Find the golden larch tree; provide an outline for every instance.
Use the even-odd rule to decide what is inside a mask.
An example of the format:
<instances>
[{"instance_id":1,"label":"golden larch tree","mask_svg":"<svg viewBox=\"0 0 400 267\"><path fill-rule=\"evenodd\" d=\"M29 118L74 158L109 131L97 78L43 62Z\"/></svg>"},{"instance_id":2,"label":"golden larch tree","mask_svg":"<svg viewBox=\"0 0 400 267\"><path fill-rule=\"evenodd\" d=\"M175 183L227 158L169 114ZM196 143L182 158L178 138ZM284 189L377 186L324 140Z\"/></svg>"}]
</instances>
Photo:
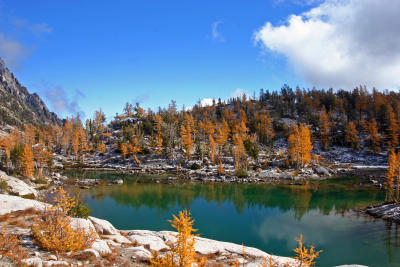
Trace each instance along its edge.
<instances>
[{"instance_id":1,"label":"golden larch tree","mask_svg":"<svg viewBox=\"0 0 400 267\"><path fill-rule=\"evenodd\" d=\"M122 156L123 154L123 159L125 160L128 154L128 147L126 143L121 143L120 145L120 149Z\"/></svg>"},{"instance_id":2,"label":"golden larch tree","mask_svg":"<svg viewBox=\"0 0 400 267\"><path fill-rule=\"evenodd\" d=\"M238 170L241 166L242 160L245 154L245 149L244 145L243 140L240 134L239 135L238 133L233 136L234 150L235 165L235 169Z\"/></svg>"},{"instance_id":3,"label":"golden larch tree","mask_svg":"<svg viewBox=\"0 0 400 267\"><path fill-rule=\"evenodd\" d=\"M222 151L223 146L227 143L229 137L230 129L228 124L226 120L222 120L222 122L216 129L216 131L215 140L218 145L219 155L219 157L221 157Z\"/></svg>"},{"instance_id":4,"label":"golden larch tree","mask_svg":"<svg viewBox=\"0 0 400 267\"><path fill-rule=\"evenodd\" d=\"M350 145L355 150L360 150L360 141L358 137L358 132L356 128L356 125L351 121L346 125L345 132L345 142Z\"/></svg>"},{"instance_id":5,"label":"golden larch tree","mask_svg":"<svg viewBox=\"0 0 400 267\"><path fill-rule=\"evenodd\" d=\"M394 193L393 195L393 190L394 182L399 173L398 174L399 168L399 161L398 156L394 150L392 149L389 154L388 161L388 169L385 177L386 179L386 199L389 200L395 200Z\"/></svg>"},{"instance_id":6,"label":"golden larch tree","mask_svg":"<svg viewBox=\"0 0 400 267\"><path fill-rule=\"evenodd\" d=\"M161 115L157 114L155 117L155 124L156 134L156 138L155 142L157 150L156 153L160 155L162 153L161 150L163 142L162 133L162 119Z\"/></svg>"},{"instance_id":7,"label":"golden larch tree","mask_svg":"<svg viewBox=\"0 0 400 267\"><path fill-rule=\"evenodd\" d=\"M33 178L34 167L35 165L34 160L34 156L30 146L25 144L23 152L21 156L20 163L21 161L22 171L23 175L31 179Z\"/></svg>"},{"instance_id":8,"label":"golden larch tree","mask_svg":"<svg viewBox=\"0 0 400 267\"><path fill-rule=\"evenodd\" d=\"M257 120L256 128L257 134L259 135L261 143L267 144L271 143L272 140L275 135L273 124L268 111L265 111L264 108L261 112L256 115L256 122Z\"/></svg>"},{"instance_id":9,"label":"golden larch tree","mask_svg":"<svg viewBox=\"0 0 400 267\"><path fill-rule=\"evenodd\" d=\"M210 157L211 161L214 165L215 162L215 159L216 145L215 141L212 135L210 133L209 137L210 153Z\"/></svg>"},{"instance_id":10,"label":"golden larch tree","mask_svg":"<svg viewBox=\"0 0 400 267\"><path fill-rule=\"evenodd\" d=\"M299 126L292 124L290 127L291 129L288 141L289 144L288 151L291 158L292 162L294 162L299 166L303 167L304 166L311 161L311 153L313 146L311 140L311 133L309 127L304 125Z\"/></svg>"},{"instance_id":11,"label":"golden larch tree","mask_svg":"<svg viewBox=\"0 0 400 267\"><path fill-rule=\"evenodd\" d=\"M375 119L373 119L369 121L367 125L368 138L367 138L369 142L371 151L375 153L381 152L380 151L380 139L381 139L378 131L378 127Z\"/></svg>"},{"instance_id":12,"label":"golden larch tree","mask_svg":"<svg viewBox=\"0 0 400 267\"><path fill-rule=\"evenodd\" d=\"M191 151L194 144L193 136L193 132L192 128L193 120L190 114L185 114L185 118L181 125L180 133L181 135L181 144L184 149L185 149L186 153L187 159L191 159Z\"/></svg>"},{"instance_id":13,"label":"golden larch tree","mask_svg":"<svg viewBox=\"0 0 400 267\"><path fill-rule=\"evenodd\" d=\"M140 161L137 156L137 154L141 152L142 150L139 144L139 141L137 137L135 137L137 136L133 137L131 141L129 142L128 147L128 154L132 156L135 160L138 165L140 162Z\"/></svg>"},{"instance_id":14,"label":"golden larch tree","mask_svg":"<svg viewBox=\"0 0 400 267\"><path fill-rule=\"evenodd\" d=\"M390 123L387 131L388 139L388 147L390 148L394 148L398 146L399 142L399 127L398 122L396 118L396 114L392 111L391 110L390 117Z\"/></svg>"},{"instance_id":15,"label":"golden larch tree","mask_svg":"<svg viewBox=\"0 0 400 267\"><path fill-rule=\"evenodd\" d=\"M319 120L319 130L320 138L321 142L323 145L324 150L327 151L330 143L330 124L328 115L325 110L325 108L324 107L320 113Z\"/></svg>"},{"instance_id":16,"label":"golden larch tree","mask_svg":"<svg viewBox=\"0 0 400 267\"><path fill-rule=\"evenodd\" d=\"M175 229L179 232L176 235L176 242L170 245L171 251L169 252L163 257L158 256L158 253L154 253L154 256L150 260L151 266L158 267L183 267L196 266L201 267L206 266L206 260L204 257L200 258L197 255L194 247L195 243L195 238L196 234L193 234L198 230L193 228L194 221L191 217L190 211L189 213L187 210L179 212L178 216L173 215L173 220L169 221L174 229Z\"/></svg>"}]
</instances>

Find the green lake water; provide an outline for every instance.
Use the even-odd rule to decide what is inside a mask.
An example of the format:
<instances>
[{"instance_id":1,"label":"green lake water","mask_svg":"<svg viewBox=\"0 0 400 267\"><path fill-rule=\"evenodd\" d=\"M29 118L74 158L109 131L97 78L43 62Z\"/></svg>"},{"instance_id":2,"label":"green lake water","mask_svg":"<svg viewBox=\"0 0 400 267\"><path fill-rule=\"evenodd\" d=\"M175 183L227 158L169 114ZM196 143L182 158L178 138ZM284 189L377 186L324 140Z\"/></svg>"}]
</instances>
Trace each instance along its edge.
<instances>
[{"instance_id":1,"label":"green lake water","mask_svg":"<svg viewBox=\"0 0 400 267\"><path fill-rule=\"evenodd\" d=\"M333 266L343 264L361 264L371 266L400 266L400 242L396 225L352 211L384 200L384 192L372 187L359 187L357 179L342 178L313 183L303 186L251 184L212 184L190 183L165 184L145 183L147 177L141 177L131 176L102 173L70 173L66 175L82 178L124 179L124 185L99 186L86 190L79 190L80 198L91 207L93 216L108 220L119 229L173 230L168 222L172 215L183 209L189 209L195 219L195 228L199 229L201 236L218 240L232 242L258 248L272 254L284 256L293 256L293 250L297 245L295 238L302 234L307 245L314 245L323 251L318 261L318 266Z\"/></svg>"}]
</instances>

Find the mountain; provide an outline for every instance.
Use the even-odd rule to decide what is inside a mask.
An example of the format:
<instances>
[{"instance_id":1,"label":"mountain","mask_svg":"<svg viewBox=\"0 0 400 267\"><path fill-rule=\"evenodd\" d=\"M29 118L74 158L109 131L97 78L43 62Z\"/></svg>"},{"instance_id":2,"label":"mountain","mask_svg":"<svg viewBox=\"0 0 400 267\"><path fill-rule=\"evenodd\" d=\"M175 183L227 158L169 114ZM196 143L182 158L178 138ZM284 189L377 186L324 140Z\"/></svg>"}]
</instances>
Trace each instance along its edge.
<instances>
[{"instance_id":1,"label":"mountain","mask_svg":"<svg viewBox=\"0 0 400 267\"><path fill-rule=\"evenodd\" d=\"M56 124L61 125L62 122L54 112L50 112L49 110L37 93L30 94L26 87L22 86L11 71L7 67L3 60L0 57L0 127L3 128L8 125L22 128L24 124Z\"/></svg>"}]
</instances>

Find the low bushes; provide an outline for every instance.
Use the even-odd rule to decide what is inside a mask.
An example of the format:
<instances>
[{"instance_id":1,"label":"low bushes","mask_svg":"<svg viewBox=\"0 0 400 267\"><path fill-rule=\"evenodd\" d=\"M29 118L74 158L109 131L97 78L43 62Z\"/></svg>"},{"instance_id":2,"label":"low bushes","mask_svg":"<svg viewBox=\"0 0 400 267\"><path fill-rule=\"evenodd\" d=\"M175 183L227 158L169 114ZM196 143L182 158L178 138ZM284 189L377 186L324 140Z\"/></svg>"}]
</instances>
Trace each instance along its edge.
<instances>
[{"instance_id":1,"label":"low bushes","mask_svg":"<svg viewBox=\"0 0 400 267\"><path fill-rule=\"evenodd\" d=\"M76 208L75 200L66 192L60 187L55 195L53 200L54 205L45 210L41 219L38 223L32 226L32 232L35 239L40 246L50 251L62 252L73 251L80 251L90 247L95 240L95 233L92 231L89 232L85 229L79 226L75 227L71 227L72 218L68 215L74 207L75 209L74 213L80 213Z\"/></svg>"}]
</instances>

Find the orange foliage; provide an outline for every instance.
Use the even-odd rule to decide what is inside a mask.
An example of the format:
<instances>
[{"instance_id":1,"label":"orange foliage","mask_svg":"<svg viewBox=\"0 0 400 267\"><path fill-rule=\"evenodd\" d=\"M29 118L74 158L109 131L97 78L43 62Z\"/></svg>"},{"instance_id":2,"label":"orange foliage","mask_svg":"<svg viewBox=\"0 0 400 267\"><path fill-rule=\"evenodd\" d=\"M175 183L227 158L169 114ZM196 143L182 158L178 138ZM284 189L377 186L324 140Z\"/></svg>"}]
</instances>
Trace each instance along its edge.
<instances>
[{"instance_id":1,"label":"orange foliage","mask_svg":"<svg viewBox=\"0 0 400 267\"><path fill-rule=\"evenodd\" d=\"M23 153L21 156L21 162L23 175L27 177L32 179L33 178L34 160L34 156L31 149L29 145L25 145L24 148Z\"/></svg>"},{"instance_id":2,"label":"orange foliage","mask_svg":"<svg viewBox=\"0 0 400 267\"><path fill-rule=\"evenodd\" d=\"M19 240L17 235L13 234L10 234L6 232L6 226L3 226L3 228L0 233L0 255L4 257L7 257L13 260L20 260L24 258L27 258L29 255L25 249L20 246L21 244L20 240Z\"/></svg>"},{"instance_id":3,"label":"orange foliage","mask_svg":"<svg viewBox=\"0 0 400 267\"><path fill-rule=\"evenodd\" d=\"M322 143L325 151L327 151L329 146L330 140L329 141L330 135L330 124L328 116L325 110L325 108L323 108L320 114L319 119L319 127L321 143Z\"/></svg>"},{"instance_id":4,"label":"orange foliage","mask_svg":"<svg viewBox=\"0 0 400 267\"><path fill-rule=\"evenodd\" d=\"M306 164L310 162L311 158L311 151L313 147L311 141L311 135L309 127L301 124L299 128L295 125L291 125L292 129L288 139L289 146L288 151L290 155L292 162L296 162L299 166L303 167Z\"/></svg>"},{"instance_id":5,"label":"orange foliage","mask_svg":"<svg viewBox=\"0 0 400 267\"><path fill-rule=\"evenodd\" d=\"M104 155L105 155L107 151L106 146L104 143L105 142L100 142L97 147L97 149L99 152L100 153Z\"/></svg>"},{"instance_id":6,"label":"orange foliage","mask_svg":"<svg viewBox=\"0 0 400 267\"><path fill-rule=\"evenodd\" d=\"M57 192L53 200L55 205L47 208L44 212L42 220L36 224L32 226L32 230L33 236L41 247L51 251L59 252L76 251L80 251L90 247L96 238L96 235L94 231L86 232L85 229L78 225L74 227L71 226L72 219L67 215L69 210L75 205L74 199L60 187Z\"/></svg>"},{"instance_id":7,"label":"orange foliage","mask_svg":"<svg viewBox=\"0 0 400 267\"><path fill-rule=\"evenodd\" d=\"M162 267L177 267L200 266L205 266L205 258L198 259L196 252L194 248L195 241L193 233L197 231L196 229L193 229L194 220L191 217L190 211L189 213L187 210L179 212L178 216L173 215L173 220L169 221L174 229L175 229L179 232L176 236L177 240L175 244L170 244L171 251L167 253L164 257L160 257L156 252L153 258L150 259L151 266Z\"/></svg>"},{"instance_id":8,"label":"orange foliage","mask_svg":"<svg viewBox=\"0 0 400 267\"><path fill-rule=\"evenodd\" d=\"M388 168L386 176L385 175L386 181L387 197L387 199L389 195L389 200L393 200L398 201L398 192L396 198L394 195L393 190L394 182L396 178L399 174L399 155L392 149L389 155L388 160ZM397 190L399 187L399 185L397 185Z\"/></svg>"},{"instance_id":9,"label":"orange foliage","mask_svg":"<svg viewBox=\"0 0 400 267\"><path fill-rule=\"evenodd\" d=\"M211 161L214 165L215 161L215 158L216 144L214 139L210 133L209 137L210 151L210 155Z\"/></svg>"},{"instance_id":10,"label":"orange foliage","mask_svg":"<svg viewBox=\"0 0 400 267\"><path fill-rule=\"evenodd\" d=\"M371 151L375 153L380 152L380 136L378 131L378 127L375 119L372 119L367 125L368 139L370 143L370 147Z\"/></svg>"},{"instance_id":11,"label":"orange foliage","mask_svg":"<svg viewBox=\"0 0 400 267\"><path fill-rule=\"evenodd\" d=\"M388 130L388 145L390 148L393 147L397 147L399 143L399 128L398 121L397 121L395 113L392 111L391 110L390 117L390 124Z\"/></svg>"},{"instance_id":12,"label":"orange foliage","mask_svg":"<svg viewBox=\"0 0 400 267\"><path fill-rule=\"evenodd\" d=\"M275 134L271 118L270 117L269 112L263 109L262 111L256 114L256 118L255 118L257 122L256 127L257 134L259 135L261 142L266 143L270 143L275 135Z\"/></svg>"},{"instance_id":13,"label":"orange foliage","mask_svg":"<svg viewBox=\"0 0 400 267\"><path fill-rule=\"evenodd\" d=\"M352 148L355 149L360 150L360 141L357 135L358 133L358 132L354 123L353 122L349 122L346 126L345 131L345 141L346 143L351 144Z\"/></svg>"},{"instance_id":14,"label":"orange foliage","mask_svg":"<svg viewBox=\"0 0 400 267\"><path fill-rule=\"evenodd\" d=\"M240 168L242 159L243 158L245 153L245 149L242 137L240 134L235 134L233 137L233 142L235 146L234 150L235 164L235 169L237 170Z\"/></svg>"},{"instance_id":15,"label":"orange foliage","mask_svg":"<svg viewBox=\"0 0 400 267\"><path fill-rule=\"evenodd\" d=\"M298 242L298 246L294 251L296 254L295 259L296 259L301 262L300 266L308 267L313 266L317 263L315 261L319 255L322 251L323 250L316 251L314 246L311 246L309 249L304 246L303 241L303 237L301 234L300 236L297 240Z\"/></svg>"},{"instance_id":16,"label":"orange foliage","mask_svg":"<svg viewBox=\"0 0 400 267\"><path fill-rule=\"evenodd\" d=\"M182 146L186 151L186 155L189 160L191 157L191 150L194 144L193 135L193 119L191 115L187 114L185 114L185 119L182 124L181 127L181 142Z\"/></svg>"},{"instance_id":17,"label":"orange foliage","mask_svg":"<svg viewBox=\"0 0 400 267\"><path fill-rule=\"evenodd\" d=\"M219 163L218 172L219 175L224 175L225 174L225 170L224 170L222 165L222 161L220 159Z\"/></svg>"},{"instance_id":18,"label":"orange foliage","mask_svg":"<svg viewBox=\"0 0 400 267\"><path fill-rule=\"evenodd\" d=\"M162 118L158 113L155 117L155 128L157 132L156 135L156 140L157 154L161 155L161 150L163 142L162 133Z\"/></svg>"}]
</instances>

